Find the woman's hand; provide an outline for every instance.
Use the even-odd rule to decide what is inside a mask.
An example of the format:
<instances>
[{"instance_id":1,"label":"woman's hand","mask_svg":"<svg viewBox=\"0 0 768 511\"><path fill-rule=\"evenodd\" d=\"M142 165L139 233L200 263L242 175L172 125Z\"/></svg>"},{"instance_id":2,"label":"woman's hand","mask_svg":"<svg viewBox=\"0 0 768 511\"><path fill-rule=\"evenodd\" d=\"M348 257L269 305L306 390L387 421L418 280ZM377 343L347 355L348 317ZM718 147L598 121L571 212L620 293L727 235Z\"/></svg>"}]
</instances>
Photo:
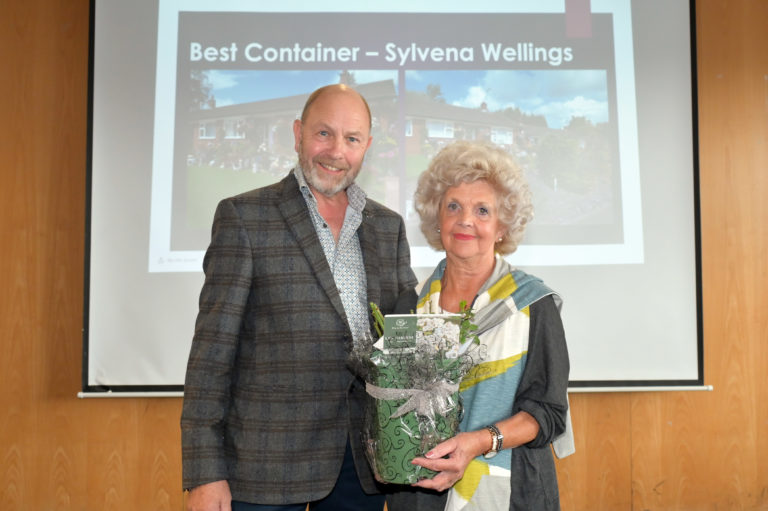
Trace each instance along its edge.
<instances>
[{"instance_id":1,"label":"woman's hand","mask_svg":"<svg viewBox=\"0 0 768 511\"><path fill-rule=\"evenodd\" d=\"M486 452L491 447L491 436L488 430L483 429L477 431L460 433L453 437L439 444L423 457L415 458L411 463L438 472L433 478L421 480L413 485L419 487L442 491L451 487L463 477L466 468L472 459Z\"/></svg>"},{"instance_id":2,"label":"woman's hand","mask_svg":"<svg viewBox=\"0 0 768 511\"><path fill-rule=\"evenodd\" d=\"M466 468L472 459L487 452L492 447L492 436L488 429L484 428L473 432L463 432L439 444L423 457L415 458L411 463L438 472L434 478L421 480L413 486L443 491L451 487L463 477ZM527 443L536 438L540 428L535 418L527 412L521 411L511 417L495 423L504 437L503 448L513 448Z\"/></svg>"}]
</instances>

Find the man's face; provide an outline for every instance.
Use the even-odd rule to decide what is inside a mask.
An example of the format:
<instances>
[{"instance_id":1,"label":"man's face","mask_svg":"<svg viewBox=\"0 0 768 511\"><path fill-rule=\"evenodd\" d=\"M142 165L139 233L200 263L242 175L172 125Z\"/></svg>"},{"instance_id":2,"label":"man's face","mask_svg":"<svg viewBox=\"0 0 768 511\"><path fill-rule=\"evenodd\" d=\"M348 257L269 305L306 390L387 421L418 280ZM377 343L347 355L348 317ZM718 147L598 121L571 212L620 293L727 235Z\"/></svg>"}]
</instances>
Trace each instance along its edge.
<instances>
[{"instance_id":1,"label":"man's face","mask_svg":"<svg viewBox=\"0 0 768 511\"><path fill-rule=\"evenodd\" d=\"M328 197L332 197L349 186L354 180L360 171L366 151L371 143L368 114L362 99L353 91L328 91L319 96L310 106L304 122L298 120L294 121L295 148L299 157L299 162L309 186L315 191Z\"/></svg>"}]
</instances>

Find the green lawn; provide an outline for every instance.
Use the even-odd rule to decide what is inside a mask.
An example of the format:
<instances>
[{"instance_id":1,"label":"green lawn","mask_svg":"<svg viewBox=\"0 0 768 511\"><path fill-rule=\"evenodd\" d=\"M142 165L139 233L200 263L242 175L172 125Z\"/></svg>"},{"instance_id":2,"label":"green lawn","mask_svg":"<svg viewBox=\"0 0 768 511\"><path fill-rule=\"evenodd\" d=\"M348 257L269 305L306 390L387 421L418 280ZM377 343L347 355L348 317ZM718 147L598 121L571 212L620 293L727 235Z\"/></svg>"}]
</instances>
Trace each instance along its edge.
<instances>
[{"instance_id":1,"label":"green lawn","mask_svg":"<svg viewBox=\"0 0 768 511\"><path fill-rule=\"evenodd\" d=\"M279 178L263 172L254 173L249 170L237 171L206 166L190 166L188 170L187 193L188 206L187 211L189 225L194 228L209 228L215 211L216 206L221 199L235 195L276 182Z\"/></svg>"},{"instance_id":2,"label":"green lawn","mask_svg":"<svg viewBox=\"0 0 768 511\"><path fill-rule=\"evenodd\" d=\"M406 158L406 172L408 180L414 182L422 172L426 170L430 161L426 156L419 154L409 154Z\"/></svg>"}]
</instances>

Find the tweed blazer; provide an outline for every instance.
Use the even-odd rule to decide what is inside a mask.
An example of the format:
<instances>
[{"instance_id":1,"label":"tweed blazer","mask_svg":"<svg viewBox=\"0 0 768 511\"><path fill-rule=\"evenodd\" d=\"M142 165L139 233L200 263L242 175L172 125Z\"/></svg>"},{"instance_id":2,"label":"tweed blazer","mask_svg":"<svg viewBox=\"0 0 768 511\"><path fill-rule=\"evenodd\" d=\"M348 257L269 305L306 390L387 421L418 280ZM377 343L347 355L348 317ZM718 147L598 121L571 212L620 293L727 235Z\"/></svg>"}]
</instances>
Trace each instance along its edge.
<instances>
[{"instance_id":1,"label":"tweed blazer","mask_svg":"<svg viewBox=\"0 0 768 511\"><path fill-rule=\"evenodd\" d=\"M186 375L181 423L184 489L214 481L228 480L234 500L265 504L283 504L319 500L331 491L340 469L348 437L351 442L358 472L365 491L377 491L359 440L364 392L346 367L351 335L342 302L293 171L280 182L220 201L214 218L211 243L203 261L205 276ZM367 300L379 304L384 312L414 308L416 279L412 271L403 220L398 214L369 199L358 231L367 277Z\"/></svg>"}]
</instances>

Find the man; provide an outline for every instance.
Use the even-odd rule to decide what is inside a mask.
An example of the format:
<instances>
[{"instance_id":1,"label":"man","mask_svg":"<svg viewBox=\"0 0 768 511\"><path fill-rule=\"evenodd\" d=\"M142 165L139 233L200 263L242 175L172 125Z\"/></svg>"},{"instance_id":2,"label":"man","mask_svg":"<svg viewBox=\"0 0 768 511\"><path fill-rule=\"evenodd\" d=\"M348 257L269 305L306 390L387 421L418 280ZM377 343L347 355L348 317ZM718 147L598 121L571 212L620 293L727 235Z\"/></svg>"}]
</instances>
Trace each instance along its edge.
<instances>
[{"instance_id":1,"label":"man","mask_svg":"<svg viewBox=\"0 0 768 511\"><path fill-rule=\"evenodd\" d=\"M377 490L363 453L360 435L364 391L345 366L351 342L370 332L368 302L378 303L385 313L415 308L415 284L402 217L369 199L354 182L372 139L370 110L361 95L345 85L331 85L313 92L293 128L299 165L281 182L221 201L215 214L211 242L203 263L206 276L187 371L181 424L184 487L190 490L187 501L189 511L230 510L246 510L304 510L308 502L316 510L382 510L384 500Z\"/></svg>"}]
</instances>

